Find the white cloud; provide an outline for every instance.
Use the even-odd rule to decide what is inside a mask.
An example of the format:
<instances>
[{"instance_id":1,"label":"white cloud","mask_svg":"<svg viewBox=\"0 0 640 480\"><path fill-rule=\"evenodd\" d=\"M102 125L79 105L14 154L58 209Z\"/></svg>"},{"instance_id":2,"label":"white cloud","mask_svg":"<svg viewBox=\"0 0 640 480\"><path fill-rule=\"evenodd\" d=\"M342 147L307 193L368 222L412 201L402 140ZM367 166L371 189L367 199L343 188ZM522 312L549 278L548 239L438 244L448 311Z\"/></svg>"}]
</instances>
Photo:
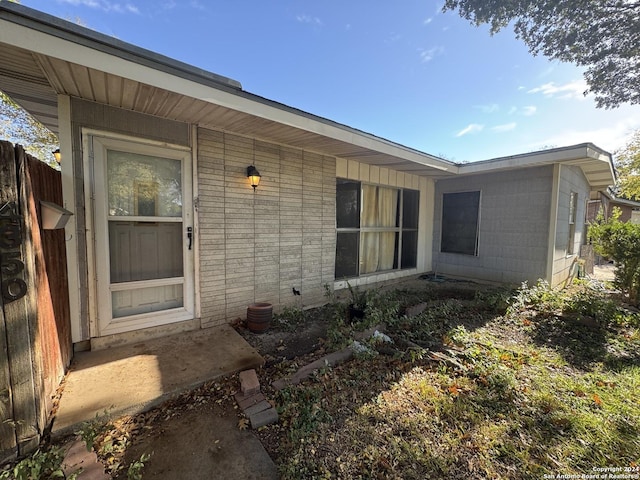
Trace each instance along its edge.
<instances>
[{"instance_id":1,"label":"white cloud","mask_svg":"<svg viewBox=\"0 0 640 480\"><path fill-rule=\"evenodd\" d=\"M304 14L301 14L296 16L296 20L301 23L313 24L317 26L321 26L324 24L323 23L319 18Z\"/></svg>"},{"instance_id":2,"label":"white cloud","mask_svg":"<svg viewBox=\"0 0 640 480\"><path fill-rule=\"evenodd\" d=\"M492 131L497 133L501 133L511 131L515 129L517 125L516 122L511 122L509 123L495 126L491 128Z\"/></svg>"},{"instance_id":3,"label":"white cloud","mask_svg":"<svg viewBox=\"0 0 640 480\"><path fill-rule=\"evenodd\" d=\"M140 14L138 7L131 3L127 3L123 4L106 0L61 0L62 2L76 6L85 6L85 7L98 9L106 12L131 13Z\"/></svg>"},{"instance_id":4,"label":"white cloud","mask_svg":"<svg viewBox=\"0 0 640 480\"><path fill-rule=\"evenodd\" d=\"M549 76L555 71L555 66L549 66L548 68L539 73L537 77L541 79Z\"/></svg>"},{"instance_id":5,"label":"white cloud","mask_svg":"<svg viewBox=\"0 0 640 480\"><path fill-rule=\"evenodd\" d=\"M567 129L547 138L535 145L530 146L537 149L539 145L548 145L567 146L589 142L593 143L611 153L625 146L629 141L634 131L640 128L640 119L636 116L622 119L615 123L600 128L592 129Z\"/></svg>"},{"instance_id":6,"label":"white cloud","mask_svg":"<svg viewBox=\"0 0 640 480\"><path fill-rule=\"evenodd\" d=\"M437 56L444 54L444 47L440 46L438 46L425 50L420 48L420 55L421 61L425 63L431 61Z\"/></svg>"},{"instance_id":7,"label":"white cloud","mask_svg":"<svg viewBox=\"0 0 640 480\"><path fill-rule=\"evenodd\" d=\"M433 18L432 17L428 17L430 18L425 19L423 23L425 25L426 25L430 24L433 20Z\"/></svg>"},{"instance_id":8,"label":"white cloud","mask_svg":"<svg viewBox=\"0 0 640 480\"><path fill-rule=\"evenodd\" d=\"M480 110L484 113L488 113L486 114L498 112L500 108L498 104L488 104L486 105L477 105L473 107Z\"/></svg>"},{"instance_id":9,"label":"white cloud","mask_svg":"<svg viewBox=\"0 0 640 480\"><path fill-rule=\"evenodd\" d=\"M537 107L532 105L526 105L528 106L521 107L511 106L508 111L508 115L514 115L516 114L524 116L532 116L536 114L537 112Z\"/></svg>"},{"instance_id":10,"label":"white cloud","mask_svg":"<svg viewBox=\"0 0 640 480\"><path fill-rule=\"evenodd\" d=\"M527 93L534 94L540 93L547 97L550 97L564 99L578 99L583 100L586 98L584 92L588 89L585 80L577 80L561 85L556 85L553 81L534 88L527 91Z\"/></svg>"},{"instance_id":11,"label":"white cloud","mask_svg":"<svg viewBox=\"0 0 640 480\"><path fill-rule=\"evenodd\" d=\"M63 4L64 3L67 3L73 5L83 5L92 8L99 8L100 6L99 2L95 0L61 0Z\"/></svg>"},{"instance_id":12,"label":"white cloud","mask_svg":"<svg viewBox=\"0 0 640 480\"><path fill-rule=\"evenodd\" d=\"M484 128L484 125L480 124L470 124L462 130L457 133L455 137L461 137L468 134L472 134L481 132Z\"/></svg>"}]
</instances>

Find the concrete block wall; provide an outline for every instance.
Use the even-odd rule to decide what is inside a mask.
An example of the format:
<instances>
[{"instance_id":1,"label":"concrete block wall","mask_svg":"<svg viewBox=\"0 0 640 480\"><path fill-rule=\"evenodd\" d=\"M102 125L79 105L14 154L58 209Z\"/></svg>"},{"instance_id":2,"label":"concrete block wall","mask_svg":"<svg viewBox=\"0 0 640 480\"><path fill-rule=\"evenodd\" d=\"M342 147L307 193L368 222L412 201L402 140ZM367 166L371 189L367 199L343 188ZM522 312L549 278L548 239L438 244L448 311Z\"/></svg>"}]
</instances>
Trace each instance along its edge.
<instances>
[{"instance_id":1,"label":"concrete block wall","mask_svg":"<svg viewBox=\"0 0 640 480\"><path fill-rule=\"evenodd\" d=\"M418 236L417 267L413 269L399 270L363 276L356 279L349 280L350 285L363 285L395 280L399 278L429 271L431 270L431 260L433 232L433 213L434 183L433 179L396 171L392 169L370 165L351 160L337 158L336 163L336 177L378 185L398 187L416 190L420 192ZM337 281L333 283L335 289L342 289L347 287L346 281ZM332 264L331 269L332 279L334 268Z\"/></svg>"},{"instance_id":2,"label":"concrete block wall","mask_svg":"<svg viewBox=\"0 0 640 480\"><path fill-rule=\"evenodd\" d=\"M456 178L437 180L435 188L435 197L433 247L433 268L436 273L508 283L519 283L525 280L534 282L539 278L546 278L547 250L550 221L551 195L553 180L553 166L544 166L511 171L487 173ZM444 193L466 192L481 191L479 221L478 256L440 252L441 245L442 198Z\"/></svg>"},{"instance_id":3,"label":"concrete block wall","mask_svg":"<svg viewBox=\"0 0 640 480\"><path fill-rule=\"evenodd\" d=\"M556 232L553 253L553 262L551 283L553 286L561 284L569 277L580 252L580 246L585 243L586 235L586 213L587 203L589 199L590 187L580 167L561 165L559 172L557 216ZM569 205L571 192L577 193L575 232L573 238L569 240ZM569 241L573 242L573 255L568 255L568 247Z\"/></svg>"},{"instance_id":4,"label":"concrete block wall","mask_svg":"<svg viewBox=\"0 0 640 480\"><path fill-rule=\"evenodd\" d=\"M198 232L198 247L201 319L203 328L246 317L246 307L255 302L273 303L275 312L287 305L302 307L323 302L324 284L332 284L335 255L335 158L215 130L199 128L197 132ZM262 176L257 191L253 191L246 176L246 167L254 164ZM302 292L301 296L293 296L293 287Z\"/></svg>"}]
</instances>

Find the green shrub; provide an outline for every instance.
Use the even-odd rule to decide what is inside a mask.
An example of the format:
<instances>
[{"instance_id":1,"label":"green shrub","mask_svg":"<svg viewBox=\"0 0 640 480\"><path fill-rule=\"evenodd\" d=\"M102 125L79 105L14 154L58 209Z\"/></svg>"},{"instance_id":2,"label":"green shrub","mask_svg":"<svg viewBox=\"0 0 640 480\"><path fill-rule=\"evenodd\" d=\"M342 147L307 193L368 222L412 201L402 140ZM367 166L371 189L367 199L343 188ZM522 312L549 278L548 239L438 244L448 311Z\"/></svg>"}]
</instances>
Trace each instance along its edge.
<instances>
[{"instance_id":1,"label":"green shrub","mask_svg":"<svg viewBox=\"0 0 640 480\"><path fill-rule=\"evenodd\" d=\"M513 315L529 308L534 308L543 313L552 313L562 309L563 299L562 294L559 290L551 288L547 281L541 279L534 285L530 287L526 281L521 284L521 286L512 298L507 311L508 315Z\"/></svg>"},{"instance_id":2,"label":"green shrub","mask_svg":"<svg viewBox=\"0 0 640 480\"><path fill-rule=\"evenodd\" d=\"M616 261L615 278L615 286L628 295L629 300L633 305L638 305L640 298L640 224L619 222L619 210L614 209L614 213L610 219L605 221L600 214L595 223L589 226L588 237L593 243L595 251L599 254Z\"/></svg>"},{"instance_id":3,"label":"green shrub","mask_svg":"<svg viewBox=\"0 0 640 480\"><path fill-rule=\"evenodd\" d=\"M66 477L61 466L64 459L63 451L60 448L54 447L46 450L38 450L29 457L25 458L19 462L11 470L5 470L0 472L0 479L11 479L20 480L43 479L41 480L66 478L70 479L76 479L79 473L75 472Z\"/></svg>"},{"instance_id":4,"label":"green shrub","mask_svg":"<svg viewBox=\"0 0 640 480\"><path fill-rule=\"evenodd\" d=\"M618 322L618 316L622 314L614 301L604 292L583 285L568 293L564 301L563 312L572 313L582 316L586 316L594 318L600 325L605 326Z\"/></svg>"}]
</instances>

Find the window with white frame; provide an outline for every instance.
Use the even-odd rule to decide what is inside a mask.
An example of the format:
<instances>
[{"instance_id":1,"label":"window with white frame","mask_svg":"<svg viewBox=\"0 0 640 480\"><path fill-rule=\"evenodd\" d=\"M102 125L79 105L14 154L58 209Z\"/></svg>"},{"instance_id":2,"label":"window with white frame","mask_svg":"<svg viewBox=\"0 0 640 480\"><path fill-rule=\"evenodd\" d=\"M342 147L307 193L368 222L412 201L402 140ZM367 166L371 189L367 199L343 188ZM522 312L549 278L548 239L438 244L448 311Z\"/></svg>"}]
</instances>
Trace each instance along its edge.
<instances>
[{"instance_id":1,"label":"window with white frame","mask_svg":"<svg viewBox=\"0 0 640 480\"><path fill-rule=\"evenodd\" d=\"M364 184L357 181L337 179L336 190L336 225L337 229L336 248L335 279L346 278L398 269L415 268L417 264L417 252L419 197L419 191L378 185Z\"/></svg>"}]
</instances>

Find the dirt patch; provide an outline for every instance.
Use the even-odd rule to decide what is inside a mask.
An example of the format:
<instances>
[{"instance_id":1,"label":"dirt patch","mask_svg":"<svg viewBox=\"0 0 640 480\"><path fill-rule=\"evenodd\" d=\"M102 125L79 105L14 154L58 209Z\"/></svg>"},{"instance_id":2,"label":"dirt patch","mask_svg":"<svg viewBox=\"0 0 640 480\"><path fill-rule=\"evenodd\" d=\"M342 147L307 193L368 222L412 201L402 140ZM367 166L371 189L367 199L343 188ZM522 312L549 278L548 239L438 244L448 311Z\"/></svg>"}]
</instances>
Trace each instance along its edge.
<instances>
[{"instance_id":1,"label":"dirt patch","mask_svg":"<svg viewBox=\"0 0 640 480\"><path fill-rule=\"evenodd\" d=\"M292 327L284 328L275 322L270 329L262 333L253 333L243 326L238 326L237 330L249 344L257 350L265 359L267 367L288 360L304 356L321 348L325 341L329 324L329 319L323 313L322 309L313 309L304 312L304 321Z\"/></svg>"}]
</instances>

